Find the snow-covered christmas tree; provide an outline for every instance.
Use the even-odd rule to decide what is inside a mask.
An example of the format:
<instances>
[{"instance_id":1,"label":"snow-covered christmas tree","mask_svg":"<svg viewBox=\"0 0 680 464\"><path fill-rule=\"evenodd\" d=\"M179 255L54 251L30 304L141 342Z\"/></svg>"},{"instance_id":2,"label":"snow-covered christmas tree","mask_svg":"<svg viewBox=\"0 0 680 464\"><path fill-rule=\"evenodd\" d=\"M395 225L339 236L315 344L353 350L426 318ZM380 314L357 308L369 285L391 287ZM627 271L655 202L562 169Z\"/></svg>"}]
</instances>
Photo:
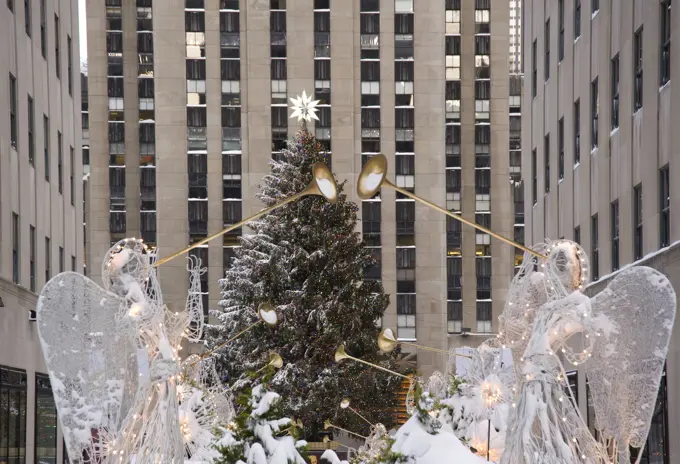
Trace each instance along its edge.
<instances>
[{"instance_id":1,"label":"snow-covered christmas tree","mask_svg":"<svg viewBox=\"0 0 680 464\"><path fill-rule=\"evenodd\" d=\"M216 323L208 327L206 340L211 349L257 320L254 309L262 302L269 302L277 308L281 321L275 330L260 325L215 354L219 372L229 384L236 384L236 391L250 383L245 372L256 370L260 359L270 351L278 351L287 363L272 380L272 387L281 394L284 413L302 419L308 439L317 439L326 418L352 430L368 432L368 426L352 415L340 413L338 406L344 397L351 397L354 406L372 421L390 426L399 379L356 363L335 364L333 360L334 350L343 343L354 356L394 369L395 354L380 355L376 343L379 328L376 324L389 303L380 283L363 281L363 270L373 262L355 229L358 207L343 194L344 183L338 186L338 200L334 205L319 197L307 197L283 207L249 224L253 234L243 236L231 266L221 283L223 290L222 310L213 312ZM311 166L317 161L327 162L321 146L304 127L289 143L280 160L271 162L272 173L264 178L258 197L267 207L303 190L312 179Z\"/></svg>"}]
</instances>

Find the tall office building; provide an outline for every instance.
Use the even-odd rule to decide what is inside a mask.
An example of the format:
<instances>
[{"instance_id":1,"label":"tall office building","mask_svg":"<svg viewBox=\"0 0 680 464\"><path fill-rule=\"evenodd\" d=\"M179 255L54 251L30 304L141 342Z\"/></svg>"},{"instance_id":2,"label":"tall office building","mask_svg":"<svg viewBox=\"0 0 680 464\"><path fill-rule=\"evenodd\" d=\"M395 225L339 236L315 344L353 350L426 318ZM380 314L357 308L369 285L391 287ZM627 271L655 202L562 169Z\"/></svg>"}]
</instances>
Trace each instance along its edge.
<instances>
[{"instance_id":1,"label":"tall office building","mask_svg":"<svg viewBox=\"0 0 680 464\"><path fill-rule=\"evenodd\" d=\"M80 81L78 77L78 1L8 0L0 4L1 61L0 86L0 462L62 462L62 444L50 383L38 338L35 316L38 294L49 278L62 271L82 272L83 255L80 126Z\"/></svg>"},{"instance_id":2,"label":"tall office building","mask_svg":"<svg viewBox=\"0 0 680 464\"><path fill-rule=\"evenodd\" d=\"M493 332L513 271L513 249L387 189L372 199L361 202L353 191L362 163L379 152L387 155L390 176L396 184L510 237L513 233L514 207L510 176L512 111L518 114L520 87L509 80L509 2L382 0L249 1L227 0L105 0L88 5L90 164L88 231L88 253L92 276L97 276L102 256L112 243L125 236L142 237L164 257L261 209L255 197L258 182L270 171L267 161L278 156L300 125L289 117L288 100L305 90L320 100L319 120L310 128L322 143L338 180L347 180L347 194L360 204L361 230L379 264L366 270L366 279L380 279L393 298L382 324L394 328L399 338L441 348L477 343ZM208 268L202 287L206 307L215 307L221 293L218 284L238 242L239 230L193 251ZM166 303L183 307L189 282L184 259L175 259L159 268ZM444 357L417 353L420 370L444 369Z\"/></svg>"},{"instance_id":3,"label":"tall office building","mask_svg":"<svg viewBox=\"0 0 680 464\"><path fill-rule=\"evenodd\" d=\"M525 1L524 39L526 68L531 70L524 83L523 170L527 184L525 195L528 243L536 243L546 239L566 238L580 243L589 255L591 277L596 281L585 289L590 296L605 288L617 271L632 263L653 267L668 275L676 290L680 290L680 247L680 215L671 214L671 205L680 202L680 189L671 188L674 171L680 174L679 133L675 124L680 115L680 91L671 89L680 74L678 49L671 49L672 30L680 31L672 22L671 0L651 1L558 0L553 2ZM648 442L641 462L675 462L680 460L680 442L669 440L669 431L680 428L678 392L680 381L680 332L677 318ZM570 372L577 384L580 405L591 426L594 418L587 394L587 383L583 370Z\"/></svg>"}]
</instances>

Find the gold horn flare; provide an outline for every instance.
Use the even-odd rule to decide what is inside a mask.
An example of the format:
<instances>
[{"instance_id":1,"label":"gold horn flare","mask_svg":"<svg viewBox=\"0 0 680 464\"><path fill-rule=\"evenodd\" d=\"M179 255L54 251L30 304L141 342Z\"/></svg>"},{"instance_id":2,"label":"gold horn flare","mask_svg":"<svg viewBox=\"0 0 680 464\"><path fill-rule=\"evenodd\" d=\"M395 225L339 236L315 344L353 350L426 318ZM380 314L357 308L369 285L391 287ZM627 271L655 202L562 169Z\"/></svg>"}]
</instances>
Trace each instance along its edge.
<instances>
[{"instance_id":1,"label":"gold horn flare","mask_svg":"<svg viewBox=\"0 0 680 464\"><path fill-rule=\"evenodd\" d=\"M473 227L523 251L545 260L547 256L492 231L482 226L420 197L409 191L397 186L388 180L386 176L388 166L386 156L379 154L371 157L364 165L358 178L357 187L357 193L360 198L364 200L372 198L384 185L400 193L425 205L449 216L456 220Z\"/></svg>"},{"instance_id":2,"label":"gold horn flare","mask_svg":"<svg viewBox=\"0 0 680 464\"><path fill-rule=\"evenodd\" d=\"M216 238L240 227L252 220L256 219L281 207L305 196L314 195L322 196L331 203L336 203L338 198L338 193L337 184L331 171L324 163L316 162L312 167L313 179L303 191L283 199L277 203L258 212L208 237L193 244L186 248L161 259L156 261L152 266L157 267L190 251L191 250L211 241Z\"/></svg>"},{"instance_id":3,"label":"gold horn flare","mask_svg":"<svg viewBox=\"0 0 680 464\"><path fill-rule=\"evenodd\" d=\"M373 427L376 424L374 424L361 414L355 409L350 406L351 402L350 398L345 398L341 401L340 405L341 409L348 409L364 421Z\"/></svg>"},{"instance_id":4,"label":"gold horn flare","mask_svg":"<svg viewBox=\"0 0 680 464\"><path fill-rule=\"evenodd\" d=\"M344 345L340 345L337 349L334 356L336 362L338 363L345 359L350 359L363 364L370 366L374 368L406 379L410 379L410 377L391 370L370 362L352 356L346 353L345 350Z\"/></svg>"},{"instance_id":5,"label":"gold horn flare","mask_svg":"<svg viewBox=\"0 0 680 464\"><path fill-rule=\"evenodd\" d=\"M390 353L399 345L404 345L413 347L417 349L442 353L449 354L449 351L441 349L420 345L408 342L399 341L395 338L392 330L388 328L381 330L377 340L380 350L385 353Z\"/></svg>"}]
</instances>

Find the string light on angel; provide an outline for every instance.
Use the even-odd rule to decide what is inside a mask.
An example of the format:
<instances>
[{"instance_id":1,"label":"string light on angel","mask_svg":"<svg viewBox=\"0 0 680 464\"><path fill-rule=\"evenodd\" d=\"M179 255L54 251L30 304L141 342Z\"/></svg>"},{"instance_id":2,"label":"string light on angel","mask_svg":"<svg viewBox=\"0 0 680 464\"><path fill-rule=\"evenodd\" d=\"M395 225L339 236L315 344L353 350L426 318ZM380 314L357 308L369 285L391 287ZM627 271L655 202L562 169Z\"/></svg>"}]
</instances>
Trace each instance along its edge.
<instances>
[{"instance_id":1,"label":"string light on angel","mask_svg":"<svg viewBox=\"0 0 680 464\"><path fill-rule=\"evenodd\" d=\"M526 255L521 269L513 281L501 322L500 343L511 348L517 361L518 386L516 400L511 411L502 463L555 464L630 462L629 447L642 447L648 434L660 381L676 310L675 292L667 278L656 270L640 266L628 268L618 273L604 290L591 299L580 291L587 282L588 259L580 246L568 240L542 244L549 256L539 269L534 269L535 263ZM584 363L595 410L599 441L593 437L580 413L566 379L564 362L578 367Z\"/></svg>"}]
</instances>

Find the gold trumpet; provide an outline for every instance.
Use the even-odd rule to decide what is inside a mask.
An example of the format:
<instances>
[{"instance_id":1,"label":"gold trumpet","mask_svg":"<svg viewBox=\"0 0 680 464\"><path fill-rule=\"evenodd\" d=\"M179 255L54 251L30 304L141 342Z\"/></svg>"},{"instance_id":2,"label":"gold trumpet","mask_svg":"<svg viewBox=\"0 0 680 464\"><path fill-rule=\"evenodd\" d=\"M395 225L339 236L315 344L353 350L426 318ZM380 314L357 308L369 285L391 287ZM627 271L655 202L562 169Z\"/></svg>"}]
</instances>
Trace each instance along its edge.
<instances>
[{"instance_id":1,"label":"gold trumpet","mask_svg":"<svg viewBox=\"0 0 680 464\"><path fill-rule=\"evenodd\" d=\"M341 401L340 405L341 409L348 409L367 423L372 426L376 425L372 423L368 420L368 419L361 414L355 409L350 406L351 401L350 398L345 398Z\"/></svg>"},{"instance_id":2,"label":"gold trumpet","mask_svg":"<svg viewBox=\"0 0 680 464\"><path fill-rule=\"evenodd\" d=\"M277 353L275 352L271 352L270 355L270 359L268 363L264 366L256 371L254 374L256 374L260 372L270 366L275 368L276 369L280 369L283 365L283 360L281 356Z\"/></svg>"},{"instance_id":3,"label":"gold trumpet","mask_svg":"<svg viewBox=\"0 0 680 464\"><path fill-rule=\"evenodd\" d=\"M253 329L256 326L263 323L270 327L275 327L278 323L278 315L274 307L269 303L265 302L260 304L257 311L259 319L258 321L252 324L221 344L211 350L200 355L196 361L189 365L190 367L204 359L238 338L242 335Z\"/></svg>"},{"instance_id":4,"label":"gold trumpet","mask_svg":"<svg viewBox=\"0 0 680 464\"><path fill-rule=\"evenodd\" d=\"M240 227L251 220L258 218L279 208L287 204L297 200L305 196L314 195L322 196L331 203L335 203L338 198L337 185L331 171L324 163L317 162L312 165L313 179L305 190L282 200L275 204L262 210L257 213L210 236L204 239L199 241L184 249L159 260L154 263L152 267L157 267L169 261L186 253L191 250L211 241L216 238Z\"/></svg>"},{"instance_id":5,"label":"gold trumpet","mask_svg":"<svg viewBox=\"0 0 680 464\"><path fill-rule=\"evenodd\" d=\"M303 424L300 419L294 419L290 424L290 426L275 433L278 434L276 435L281 434L287 432L294 428L298 428L301 429L303 428Z\"/></svg>"},{"instance_id":6,"label":"gold trumpet","mask_svg":"<svg viewBox=\"0 0 680 464\"><path fill-rule=\"evenodd\" d=\"M542 259L548 259L546 256L477 224L451 212L429 201L419 197L409 191L397 186L386 178L387 170L387 160L384 155L379 154L370 158L363 167L358 179L357 186L357 193L360 198L364 200L372 198L381 188L382 186L386 186L408 197L420 202L425 205L492 236L523 251Z\"/></svg>"},{"instance_id":7,"label":"gold trumpet","mask_svg":"<svg viewBox=\"0 0 680 464\"><path fill-rule=\"evenodd\" d=\"M395 338L391 329L387 328L381 331L378 337L378 345L381 351L385 353L391 353L399 344L412 347L419 349L442 353L449 355L449 351L402 341L399 341ZM470 356L460 354L456 354L456 356L470 358Z\"/></svg>"},{"instance_id":8,"label":"gold trumpet","mask_svg":"<svg viewBox=\"0 0 680 464\"><path fill-rule=\"evenodd\" d=\"M367 439L367 437L359 434L337 426L332 424L328 418L324 423L324 429L326 430L330 428L334 428L345 432L356 436L365 439Z\"/></svg>"},{"instance_id":9,"label":"gold trumpet","mask_svg":"<svg viewBox=\"0 0 680 464\"><path fill-rule=\"evenodd\" d=\"M383 367L358 358L354 357L350 355L345 352L344 345L340 345L337 349L334 356L336 362L338 363L345 359L350 359L355 361L375 368L394 375L407 379L411 380L411 377L407 376Z\"/></svg>"}]
</instances>

